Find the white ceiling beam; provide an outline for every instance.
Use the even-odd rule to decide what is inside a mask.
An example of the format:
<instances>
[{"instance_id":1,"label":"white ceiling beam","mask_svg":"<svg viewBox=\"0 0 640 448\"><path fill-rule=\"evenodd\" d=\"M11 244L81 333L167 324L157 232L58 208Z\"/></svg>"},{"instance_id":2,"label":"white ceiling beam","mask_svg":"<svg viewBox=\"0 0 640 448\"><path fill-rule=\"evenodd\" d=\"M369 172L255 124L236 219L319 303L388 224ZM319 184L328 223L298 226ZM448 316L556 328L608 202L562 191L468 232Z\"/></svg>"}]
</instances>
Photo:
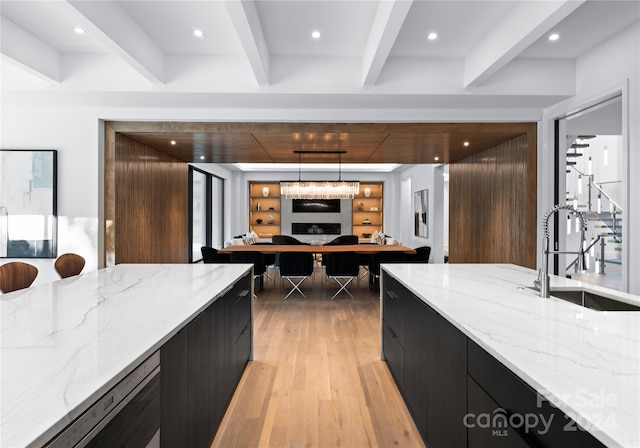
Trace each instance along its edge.
<instances>
[{"instance_id":1,"label":"white ceiling beam","mask_svg":"<svg viewBox=\"0 0 640 448\"><path fill-rule=\"evenodd\" d=\"M8 58L25 70L33 74L44 81L57 83L61 83L61 54L55 49L18 25L1 15L0 30L1 30L0 39L0 50L3 56Z\"/></svg>"},{"instance_id":2,"label":"white ceiling beam","mask_svg":"<svg viewBox=\"0 0 640 448\"><path fill-rule=\"evenodd\" d=\"M375 84L383 68L414 0L394 0L392 1L380 1L372 25L363 55L363 86L370 87Z\"/></svg>"},{"instance_id":3,"label":"white ceiling beam","mask_svg":"<svg viewBox=\"0 0 640 448\"><path fill-rule=\"evenodd\" d=\"M76 14L81 26L104 44L115 54L132 67L152 84L164 84L164 53L144 31L121 7L117 2L104 2L80 1L72 0L68 2L78 14Z\"/></svg>"},{"instance_id":4,"label":"white ceiling beam","mask_svg":"<svg viewBox=\"0 0 640 448\"><path fill-rule=\"evenodd\" d=\"M259 86L264 87L269 86L270 82L270 55L268 46L266 42L256 6L253 0L226 0L224 3L230 18L240 40L254 76Z\"/></svg>"},{"instance_id":5,"label":"white ceiling beam","mask_svg":"<svg viewBox=\"0 0 640 448\"><path fill-rule=\"evenodd\" d=\"M585 0L571 0L567 1L531 1L516 3L506 16L493 28L465 58L464 69L464 88L476 87L482 84L490 77L569 15L582 4Z\"/></svg>"}]
</instances>

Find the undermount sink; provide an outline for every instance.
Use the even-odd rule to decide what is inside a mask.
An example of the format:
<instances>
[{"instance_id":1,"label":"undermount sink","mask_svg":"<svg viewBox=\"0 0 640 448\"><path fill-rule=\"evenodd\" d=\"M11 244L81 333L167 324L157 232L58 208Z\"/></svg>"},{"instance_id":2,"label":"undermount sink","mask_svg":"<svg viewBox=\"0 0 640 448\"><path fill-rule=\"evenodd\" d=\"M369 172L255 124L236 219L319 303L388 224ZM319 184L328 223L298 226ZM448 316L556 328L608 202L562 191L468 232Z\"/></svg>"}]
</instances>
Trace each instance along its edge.
<instances>
[{"instance_id":1,"label":"undermount sink","mask_svg":"<svg viewBox=\"0 0 640 448\"><path fill-rule=\"evenodd\" d=\"M588 308L601 311L640 311L640 306L631 304L625 302L600 295L581 289L573 289L569 290L565 289L559 290L555 290L552 288L550 292L550 296L560 299Z\"/></svg>"}]
</instances>

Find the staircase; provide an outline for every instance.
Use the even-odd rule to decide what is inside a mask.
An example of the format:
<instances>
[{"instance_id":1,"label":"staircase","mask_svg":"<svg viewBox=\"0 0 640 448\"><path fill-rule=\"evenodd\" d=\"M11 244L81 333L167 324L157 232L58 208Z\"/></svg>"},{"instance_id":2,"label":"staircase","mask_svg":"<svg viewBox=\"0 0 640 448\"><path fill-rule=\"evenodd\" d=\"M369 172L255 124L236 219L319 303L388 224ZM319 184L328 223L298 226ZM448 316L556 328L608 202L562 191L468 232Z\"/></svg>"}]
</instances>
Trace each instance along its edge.
<instances>
[{"instance_id":1,"label":"staircase","mask_svg":"<svg viewBox=\"0 0 640 448\"><path fill-rule=\"evenodd\" d=\"M607 212L591 212L588 216L588 221L593 224L597 234L605 238L606 246L608 250L605 254L604 262L621 265L622 239L623 235L622 230L622 212L618 210L617 213Z\"/></svg>"}]
</instances>

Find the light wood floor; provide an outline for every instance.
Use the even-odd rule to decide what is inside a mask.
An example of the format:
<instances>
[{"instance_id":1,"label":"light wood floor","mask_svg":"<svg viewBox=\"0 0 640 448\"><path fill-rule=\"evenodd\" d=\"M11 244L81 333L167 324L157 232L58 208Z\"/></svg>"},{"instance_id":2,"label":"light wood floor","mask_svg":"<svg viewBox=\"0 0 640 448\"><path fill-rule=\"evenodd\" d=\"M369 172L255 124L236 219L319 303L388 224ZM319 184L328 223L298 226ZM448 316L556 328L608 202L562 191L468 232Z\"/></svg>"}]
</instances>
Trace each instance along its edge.
<instances>
[{"instance_id":1,"label":"light wood floor","mask_svg":"<svg viewBox=\"0 0 640 448\"><path fill-rule=\"evenodd\" d=\"M296 293L286 300L281 299L287 293L270 283L266 290L259 291L254 304L254 359L247 367L221 424L212 447L383 447L424 447L423 443L386 365L380 358L380 318L378 293L367 293L367 278L361 282L360 289L350 288L355 298L342 293L333 301L329 299L337 289L329 283L326 296L323 292L321 275L316 271L316 290L312 294L310 280L303 289L308 299Z\"/></svg>"}]
</instances>

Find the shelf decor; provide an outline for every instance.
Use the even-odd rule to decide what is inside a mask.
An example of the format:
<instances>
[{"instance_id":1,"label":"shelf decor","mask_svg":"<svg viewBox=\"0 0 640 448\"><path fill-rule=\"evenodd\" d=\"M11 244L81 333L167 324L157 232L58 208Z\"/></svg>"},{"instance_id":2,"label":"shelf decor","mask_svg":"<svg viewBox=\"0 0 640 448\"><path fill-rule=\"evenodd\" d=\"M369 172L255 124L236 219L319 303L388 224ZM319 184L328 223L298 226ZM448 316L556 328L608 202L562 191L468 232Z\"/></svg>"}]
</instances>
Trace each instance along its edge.
<instances>
[{"instance_id":1,"label":"shelf decor","mask_svg":"<svg viewBox=\"0 0 640 448\"><path fill-rule=\"evenodd\" d=\"M248 225L249 231L253 231L261 238L268 238L272 235L281 233L280 222L281 198L278 193L279 185L278 181L251 181L248 183L249 193Z\"/></svg>"}]
</instances>

